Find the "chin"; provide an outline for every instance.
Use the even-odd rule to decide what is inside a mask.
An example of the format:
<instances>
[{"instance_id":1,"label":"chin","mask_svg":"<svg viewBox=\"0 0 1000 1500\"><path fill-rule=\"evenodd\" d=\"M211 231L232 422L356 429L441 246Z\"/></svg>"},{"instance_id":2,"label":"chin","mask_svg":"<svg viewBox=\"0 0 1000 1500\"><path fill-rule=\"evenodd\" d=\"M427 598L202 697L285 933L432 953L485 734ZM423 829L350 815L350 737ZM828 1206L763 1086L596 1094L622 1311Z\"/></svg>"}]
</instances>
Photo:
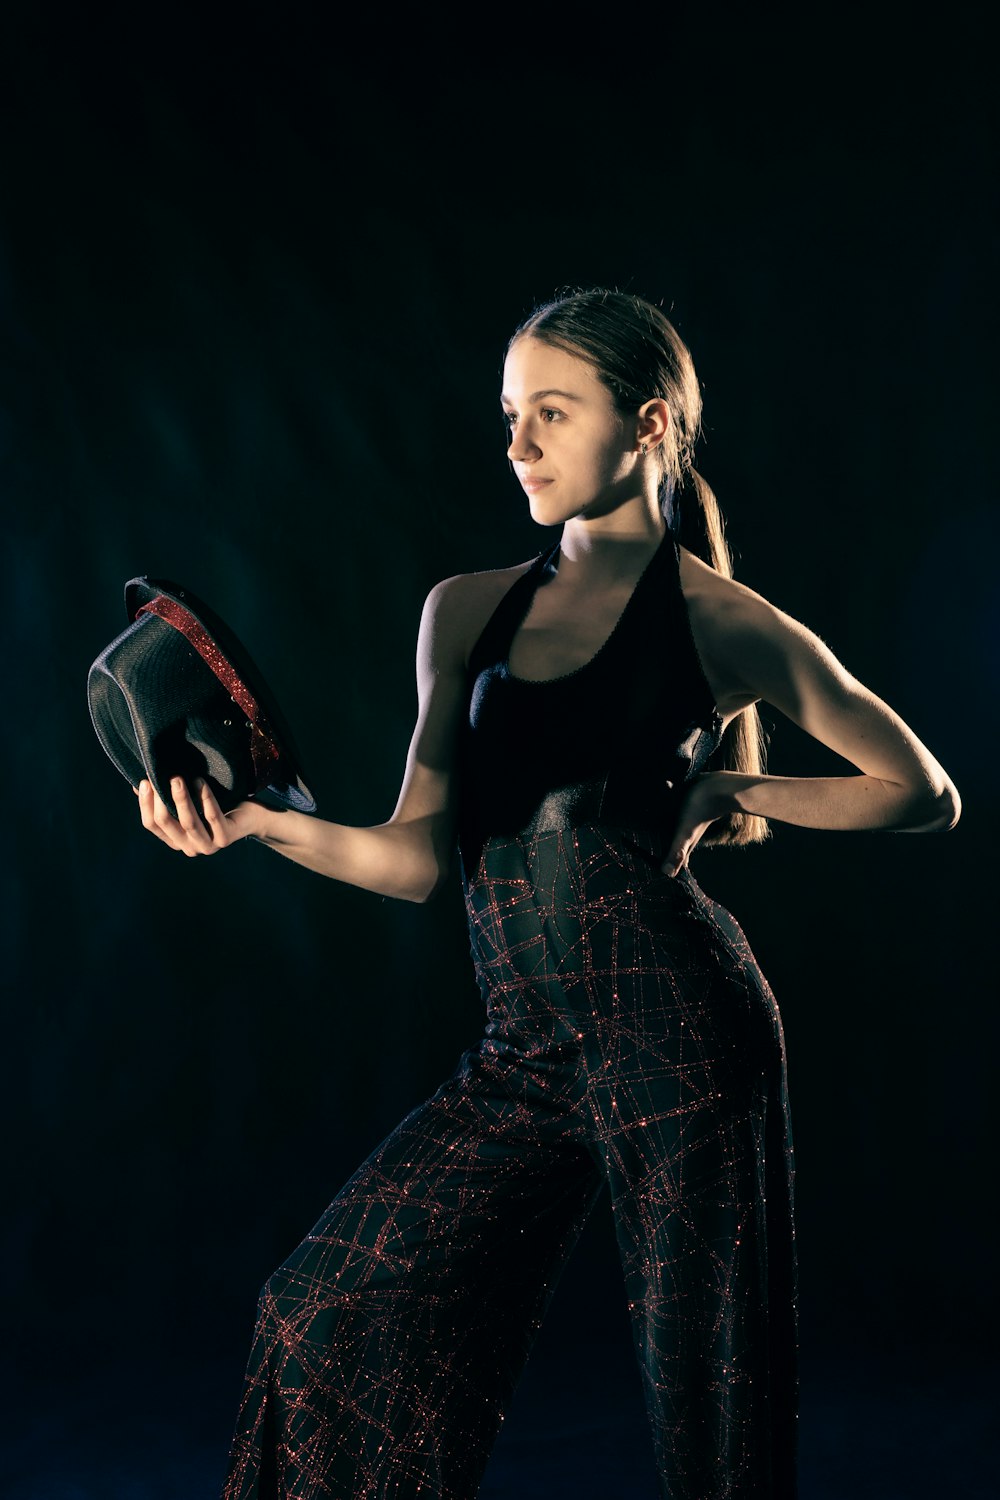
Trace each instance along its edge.
<instances>
[{"instance_id":1,"label":"chin","mask_svg":"<svg viewBox=\"0 0 1000 1500\"><path fill-rule=\"evenodd\" d=\"M531 519L535 524L545 527L558 524L558 519L545 512L545 508L530 504L529 507L529 514Z\"/></svg>"},{"instance_id":2,"label":"chin","mask_svg":"<svg viewBox=\"0 0 1000 1500\"><path fill-rule=\"evenodd\" d=\"M567 512L565 506L558 506L547 502L541 497L529 497L529 510L532 520L540 526L549 527L561 525L578 513L576 509Z\"/></svg>"}]
</instances>

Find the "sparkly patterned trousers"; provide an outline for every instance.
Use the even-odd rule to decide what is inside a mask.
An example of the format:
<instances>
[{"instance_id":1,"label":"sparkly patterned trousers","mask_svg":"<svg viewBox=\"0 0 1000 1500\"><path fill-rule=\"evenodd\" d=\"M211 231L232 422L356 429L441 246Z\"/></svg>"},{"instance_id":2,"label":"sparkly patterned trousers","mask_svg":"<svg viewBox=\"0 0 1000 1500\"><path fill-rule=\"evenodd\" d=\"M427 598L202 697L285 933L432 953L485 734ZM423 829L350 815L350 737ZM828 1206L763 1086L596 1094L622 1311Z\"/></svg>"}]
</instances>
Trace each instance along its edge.
<instances>
[{"instance_id":1,"label":"sparkly patterned trousers","mask_svg":"<svg viewBox=\"0 0 1000 1500\"><path fill-rule=\"evenodd\" d=\"M664 843L654 835L589 826L489 842L466 890L473 954L487 1007L486 1033L433 1096L410 1113L342 1188L313 1230L264 1286L223 1500L409 1500L471 1500L564 1262L599 1194L608 1186L663 1500L792 1500L795 1494L796 1304L792 1153L782 1028L775 1001L737 923L684 872L676 880L659 873Z\"/></svg>"}]
</instances>

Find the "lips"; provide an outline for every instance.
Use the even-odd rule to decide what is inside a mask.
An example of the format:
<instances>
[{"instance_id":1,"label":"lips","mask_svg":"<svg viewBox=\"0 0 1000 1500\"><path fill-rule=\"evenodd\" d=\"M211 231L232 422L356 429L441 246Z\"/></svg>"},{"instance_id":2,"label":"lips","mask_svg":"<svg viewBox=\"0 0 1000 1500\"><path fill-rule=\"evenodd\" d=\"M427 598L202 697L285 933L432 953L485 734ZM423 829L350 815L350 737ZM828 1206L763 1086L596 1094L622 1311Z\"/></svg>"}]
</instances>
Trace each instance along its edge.
<instances>
[{"instance_id":1,"label":"lips","mask_svg":"<svg viewBox=\"0 0 1000 1500\"><path fill-rule=\"evenodd\" d=\"M544 488L553 482L551 479L532 476L519 476L523 489L529 493L534 493Z\"/></svg>"}]
</instances>

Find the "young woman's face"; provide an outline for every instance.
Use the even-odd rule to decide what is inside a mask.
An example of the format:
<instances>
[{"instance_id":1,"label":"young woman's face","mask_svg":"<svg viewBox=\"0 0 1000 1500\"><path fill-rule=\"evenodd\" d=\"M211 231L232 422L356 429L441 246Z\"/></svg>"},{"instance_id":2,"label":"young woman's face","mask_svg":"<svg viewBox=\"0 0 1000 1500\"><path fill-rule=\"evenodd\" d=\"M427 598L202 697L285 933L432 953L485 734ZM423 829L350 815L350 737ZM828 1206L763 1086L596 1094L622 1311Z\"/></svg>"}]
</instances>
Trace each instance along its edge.
<instances>
[{"instance_id":1,"label":"young woman's face","mask_svg":"<svg viewBox=\"0 0 1000 1500\"><path fill-rule=\"evenodd\" d=\"M532 517L541 525L556 525L576 516L587 517L606 513L636 494L638 456L635 423L630 423L615 409L611 393L586 360L524 335L512 345L505 362L501 401L510 432L509 460L529 499Z\"/></svg>"}]
</instances>

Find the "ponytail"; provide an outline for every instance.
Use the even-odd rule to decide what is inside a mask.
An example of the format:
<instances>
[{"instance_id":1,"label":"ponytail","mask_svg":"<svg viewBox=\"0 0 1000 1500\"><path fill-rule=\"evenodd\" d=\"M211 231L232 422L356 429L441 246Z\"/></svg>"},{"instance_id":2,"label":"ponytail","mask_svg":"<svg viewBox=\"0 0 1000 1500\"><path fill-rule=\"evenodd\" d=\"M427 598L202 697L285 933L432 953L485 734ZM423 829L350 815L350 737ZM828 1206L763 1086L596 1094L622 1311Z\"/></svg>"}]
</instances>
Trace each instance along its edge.
<instances>
[{"instance_id":1,"label":"ponytail","mask_svg":"<svg viewBox=\"0 0 1000 1500\"><path fill-rule=\"evenodd\" d=\"M733 578L732 558L725 535L725 523L714 492L702 476L690 464L683 472L683 483L679 488L665 484L664 507L669 527L678 542L725 578ZM721 762L721 768L755 776L765 774L767 741L756 705L750 705L738 713L727 726L715 755ZM766 818L743 812L733 812L714 823L701 840L702 844L735 845L762 841L771 835Z\"/></svg>"}]
</instances>

